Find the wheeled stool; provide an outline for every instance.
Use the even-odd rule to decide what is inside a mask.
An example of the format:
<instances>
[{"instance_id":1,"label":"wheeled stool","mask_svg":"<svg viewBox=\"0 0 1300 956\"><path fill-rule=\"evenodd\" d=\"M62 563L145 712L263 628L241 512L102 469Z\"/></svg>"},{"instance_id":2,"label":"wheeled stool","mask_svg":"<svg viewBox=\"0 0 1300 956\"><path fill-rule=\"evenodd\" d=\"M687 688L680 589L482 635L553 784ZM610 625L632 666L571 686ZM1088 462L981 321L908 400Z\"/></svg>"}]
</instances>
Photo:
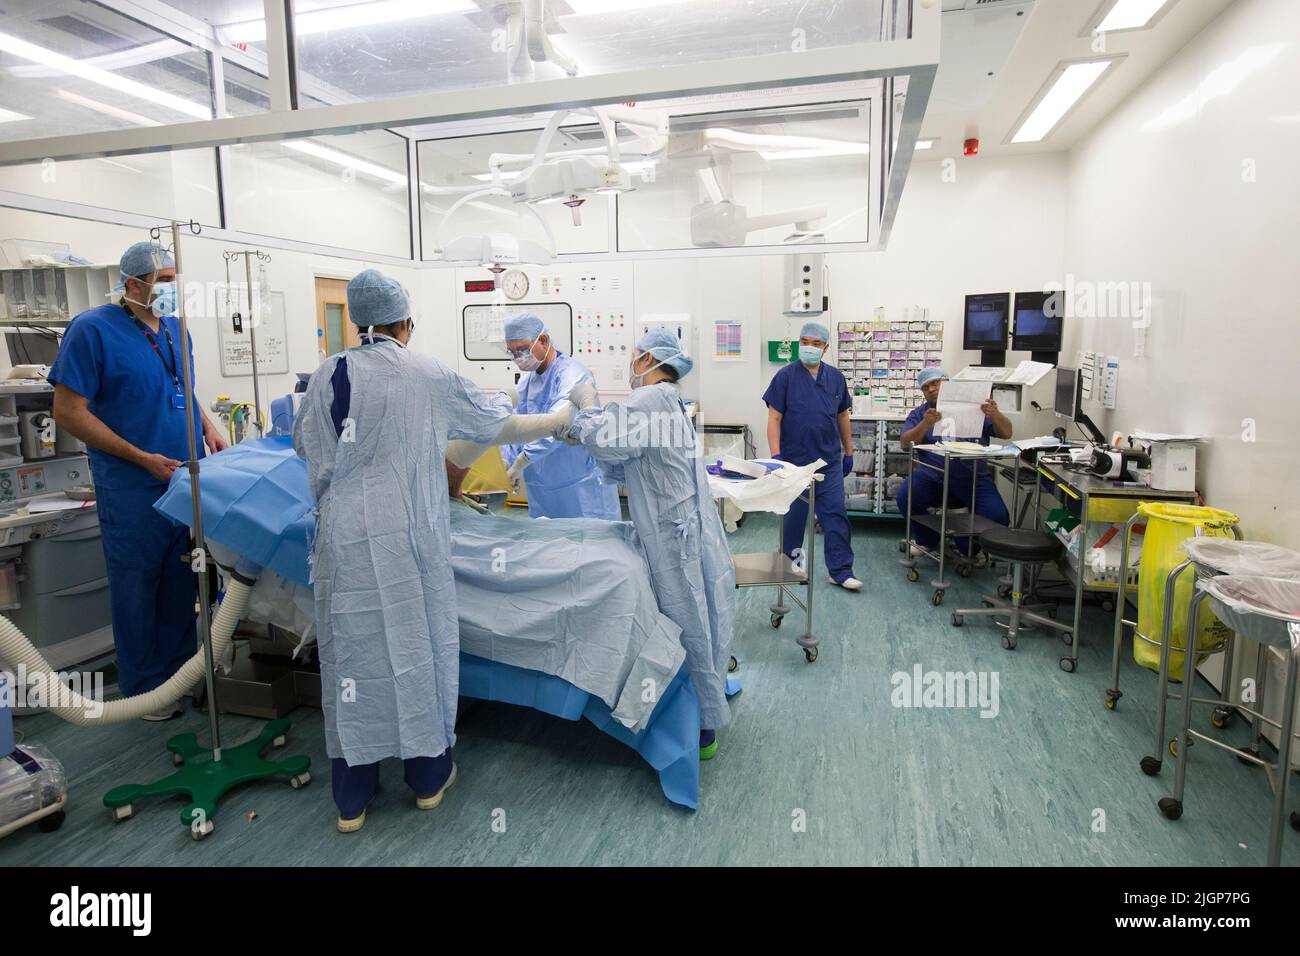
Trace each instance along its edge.
<instances>
[{"instance_id":1,"label":"wheeled stool","mask_svg":"<svg viewBox=\"0 0 1300 956\"><path fill-rule=\"evenodd\" d=\"M1016 647L1019 631L1030 624L1039 624L1062 632L1062 639L1068 644L1072 639L1071 628L1040 612L1055 613L1056 604L1023 605L1025 565L1039 565L1056 560L1063 546L1054 536L1042 531L1000 527L983 532L979 537L980 547L992 558L1007 562L1011 567L1012 582L1008 601L993 595L986 595L983 599L985 606L980 608L958 609L952 613L953 626L961 626L967 616L1005 617L1007 629L1001 640L1003 647L1009 650Z\"/></svg>"}]
</instances>

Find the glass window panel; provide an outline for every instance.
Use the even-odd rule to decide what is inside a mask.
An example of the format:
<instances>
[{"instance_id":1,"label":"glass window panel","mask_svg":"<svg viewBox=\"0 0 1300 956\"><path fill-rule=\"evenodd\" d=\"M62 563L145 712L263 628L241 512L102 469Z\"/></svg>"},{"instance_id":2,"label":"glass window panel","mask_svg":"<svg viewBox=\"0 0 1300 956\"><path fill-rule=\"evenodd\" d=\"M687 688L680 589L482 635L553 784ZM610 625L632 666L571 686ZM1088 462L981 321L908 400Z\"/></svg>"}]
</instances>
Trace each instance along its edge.
<instances>
[{"instance_id":1,"label":"glass window panel","mask_svg":"<svg viewBox=\"0 0 1300 956\"><path fill-rule=\"evenodd\" d=\"M326 321L326 335L328 350L328 354L332 355L346 348L344 325L344 306L340 303L325 303Z\"/></svg>"},{"instance_id":2,"label":"glass window panel","mask_svg":"<svg viewBox=\"0 0 1300 956\"><path fill-rule=\"evenodd\" d=\"M467 201L447 220L446 214L471 188L490 189L489 158L494 152L530 156L536 151L541 129L420 141L418 145L421 199L422 257L435 260L437 244L461 236L503 232L545 243L545 231L527 207L501 195L483 195ZM531 206L550 227L558 253L590 253L608 251L608 224L611 202L608 196L591 195L579 206L577 225L570 208L559 202ZM575 140L569 133L585 134L597 132L596 125L576 125L557 136L557 148L588 144L586 140ZM504 172L507 179L525 164L517 162Z\"/></svg>"},{"instance_id":3,"label":"glass window panel","mask_svg":"<svg viewBox=\"0 0 1300 956\"><path fill-rule=\"evenodd\" d=\"M544 37L536 37L534 45L546 44L545 55L539 63L528 56L518 21L509 15L518 5L455 0L294 0L294 22L300 83L304 89L315 81L346 96L370 100L428 92L498 86L516 82L564 77L566 60L584 75L721 61L741 56L821 49L880 40L885 31L885 0L554 0L545 4ZM889 0L890 9L901 1Z\"/></svg>"},{"instance_id":4,"label":"glass window panel","mask_svg":"<svg viewBox=\"0 0 1300 956\"><path fill-rule=\"evenodd\" d=\"M793 107L673 116L670 120L668 154L635 180L636 190L618 196L618 249L634 251L699 247L782 245L798 233L820 233L826 242L862 242L868 240L871 130L870 101L863 100Z\"/></svg>"},{"instance_id":5,"label":"glass window panel","mask_svg":"<svg viewBox=\"0 0 1300 956\"><path fill-rule=\"evenodd\" d=\"M0 188L29 195L120 210L167 219L194 220L211 225L219 224L215 150L203 149L102 158L0 167Z\"/></svg>"},{"instance_id":6,"label":"glass window panel","mask_svg":"<svg viewBox=\"0 0 1300 956\"><path fill-rule=\"evenodd\" d=\"M231 181L226 193L232 228L254 233L400 257L410 256L406 138L387 131L379 130L340 136L323 136L272 143L238 144L228 147Z\"/></svg>"},{"instance_id":7,"label":"glass window panel","mask_svg":"<svg viewBox=\"0 0 1300 956\"><path fill-rule=\"evenodd\" d=\"M23 4L31 12L24 15L9 10L0 22L0 142L192 121L212 117L211 77L207 52L95 3Z\"/></svg>"}]
</instances>

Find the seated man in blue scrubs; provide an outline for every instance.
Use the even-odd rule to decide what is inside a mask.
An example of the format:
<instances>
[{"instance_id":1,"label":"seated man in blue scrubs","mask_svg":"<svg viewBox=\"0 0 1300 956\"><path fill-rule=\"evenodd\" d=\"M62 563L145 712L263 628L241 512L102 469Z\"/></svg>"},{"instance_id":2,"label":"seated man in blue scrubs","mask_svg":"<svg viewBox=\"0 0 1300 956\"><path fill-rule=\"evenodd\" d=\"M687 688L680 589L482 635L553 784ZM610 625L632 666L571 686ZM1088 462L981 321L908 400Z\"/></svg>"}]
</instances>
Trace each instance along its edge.
<instances>
[{"instance_id":1,"label":"seated man in blue scrubs","mask_svg":"<svg viewBox=\"0 0 1300 956\"><path fill-rule=\"evenodd\" d=\"M190 546L189 531L154 511L153 504L163 494L174 470L188 458L183 361L189 362L193 382L192 342L180 342L175 263L171 255L154 242L133 243L120 258L121 298L81 313L70 322L47 380L55 385L54 414L56 425L87 444L108 575L119 683L124 694L131 697L161 686L196 650L196 576L184 557ZM228 445L192 393L188 398L196 431L213 454ZM181 713L173 706L144 718L163 721Z\"/></svg>"},{"instance_id":2,"label":"seated man in blue scrubs","mask_svg":"<svg viewBox=\"0 0 1300 956\"><path fill-rule=\"evenodd\" d=\"M827 463L815 491L816 516L824 534L824 557L831 582L851 591L861 590L862 584L854 575L850 525L847 516L844 480L853 467L850 415L851 401L844 374L824 361L831 333L825 325L811 321L804 324L800 332L799 361L788 364L776 373L762 398L768 407L767 434L770 454L795 465L807 465L820 458ZM804 546L808 504L801 499L794 501L783 520L784 545L787 555Z\"/></svg>"},{"instance_id":3,"label":"seated man in blue scrubs","mask_svg":"<svg viewBox=\"0 0 1300 956\"><path fill-rule=\"evenodd\" d=\"M599 469L588 450L547 437L521 445L502 445L501 452L512 483L522 474L526 487L530 517L621 519L618 486L602 481ZM506 345L522 375L518 382L518 414L551 413L580 382L594 383L592 373L578 361L555 348L541 319L530 312L508 318L505 324Z\"/></svg>"},{"instance_id":4,"label":"seated man in blue scrubs","mask_svg":"<svg viewBox=\"0 0 1300 956\"><path fill-rule=\"evenodd\" d=\"M1003 525L1009 525L1009 514L986 464L981 462L952 461L949 472L949 501L951 507L973 507L975 513ZM926 368L916 379L926 401L911 412L904 423L900 443L905 451L915 444L929 444L935 440L934 428L943 419L936 406L941 386L948 377L941 368ZM941 504L943 474L927 468L916 468L911 478L912 515L924 514L929 508ZM990 398L980 408L986 415L980 436L952 436L954 440L975 440L987 446L992 435L1005 440L1012 437L1012 424ZM912 528L913 548L934 549L938 544L938 533L913 521ZM899 491L897 501L900 513L907 514L909 483L905 481ZM942 468L942 456L922 451L919 458ZM973 503L966 500L971 497L972 463L979 469ZM978 546L972 538L966 555L973 555Z\"/></svg>"}]
</instances>

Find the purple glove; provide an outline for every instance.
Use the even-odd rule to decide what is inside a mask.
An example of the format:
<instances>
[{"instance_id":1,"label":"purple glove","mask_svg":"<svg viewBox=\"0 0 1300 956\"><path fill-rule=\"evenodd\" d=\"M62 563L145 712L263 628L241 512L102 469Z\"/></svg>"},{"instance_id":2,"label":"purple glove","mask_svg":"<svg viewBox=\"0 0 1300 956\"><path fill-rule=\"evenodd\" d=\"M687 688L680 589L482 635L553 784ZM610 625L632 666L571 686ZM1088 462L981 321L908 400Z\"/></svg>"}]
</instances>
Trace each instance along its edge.
<instances>
[{"instance_id":1,"label":"purple glove","mask_svg":"<svg viewBox=\"0 0 1300 956\"><path fill-rule=\"evenodd\" d=\"M854 456L850 454L843 455L843 476L847 476L853 471Z\"/></svg>"},{"instance_id":2,"label":"purple glove","mask_svg":"<svg viewBox=\"0 0 1300 956\"><path fill-rule=\"evenodd\" d=\"M780 454L775 454L770 456L771 460L780 461L785 461Z\"/></svg>"}]
</instances>

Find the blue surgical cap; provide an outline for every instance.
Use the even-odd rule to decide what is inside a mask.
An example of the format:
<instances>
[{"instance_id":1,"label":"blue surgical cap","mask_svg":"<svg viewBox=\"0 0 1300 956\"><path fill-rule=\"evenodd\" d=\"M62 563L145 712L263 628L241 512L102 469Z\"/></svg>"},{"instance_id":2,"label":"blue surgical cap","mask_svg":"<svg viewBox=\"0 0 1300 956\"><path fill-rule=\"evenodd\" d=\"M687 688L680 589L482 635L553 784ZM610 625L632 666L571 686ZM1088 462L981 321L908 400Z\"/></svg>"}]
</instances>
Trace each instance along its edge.
<instances>
[{"instance_id":1,"label":"blue surgical cap","mask_svg":"<svg viewBox=\"0 0 1300 956\"><path fill-rule=\"evenodd\" d=\"M693 360L683 353L677 336L666 328L658 327L647 331L637 343L636 347L639 352L652 354L657 360L673 368L676 372L679 380L684 377L693 369Z\"/></svg>"},{"instance_id":2,"label":"blue surgical cap","mask_svg":"<svg viewBox=\"0 0 1300 956\"><path fill-rule=\"evenodd\" d=\"M930 382L936 380L947 380L949 376L943 369L936 367L932 367L922 370L917 377L917 387L923 387Z\"/></svg>"},{"instance_id":3,"label":"blue surgical cap","mask_svg":"<svg viewBox=\"0 0 1300 956\"><path fill-rule=\"evenodd\" d=\"M505 322L504 331L506 340L522 340L533 341L546 330L540 317L532 313L521 313L510 318Z\"/></svg>"},{"instance_id":4,"label":"blue surgical cap","mask_svg":"<svg viewBox=\"0 0 1300 956\"><path fill-rule=\"evenodd\" d=\"M127 248L120 258L120 282L114 291L123 291L127 278L148 276L162 269L175 267L175 261L170 253L155 241L145 240L133 244Z\"/></svg>"},{"instance_id":5,"label":"blue surgical cap","mask_svg":"<svg viewBox=\"0 0 1300 956\"><path fill-rule=\"evenodd\" d=\"M359 327L383 326L406 320L412 316L409 295L399 282L374 269L367 269L352 278L347 285L347 296L350 320Z\"/></svg>"},{"instance_id":6,"label":"blue surgical cap","mask_svg":"<svg viewBox=\"0 0 1300 956\"><path fill-rule=\"evenodd\" d=\"M828 327L824 324L813 321L808 321L802 327L800 333L800 338L807 337L816 339L824 343L830 343L830 333Z\"/></svg>"}]
</instances>

